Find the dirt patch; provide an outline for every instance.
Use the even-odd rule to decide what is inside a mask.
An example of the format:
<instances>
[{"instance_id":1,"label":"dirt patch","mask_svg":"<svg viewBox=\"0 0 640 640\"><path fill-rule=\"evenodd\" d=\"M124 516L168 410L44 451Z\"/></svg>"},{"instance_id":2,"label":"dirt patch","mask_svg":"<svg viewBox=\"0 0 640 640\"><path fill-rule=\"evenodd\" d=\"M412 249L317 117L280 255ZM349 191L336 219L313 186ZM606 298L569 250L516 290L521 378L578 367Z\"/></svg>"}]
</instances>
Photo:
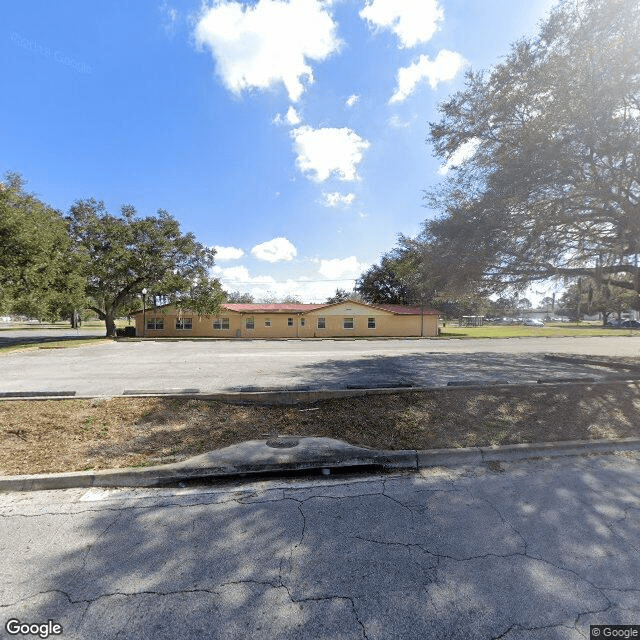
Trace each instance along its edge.
<instances>
[{"instance_id":1,"label":"dirt patch","mask_svg":"<svg viewBox=\"0 0 640 640\"><path fill-rule=\"evenodd\" d=\"M181 398L116 398L96 400L0 401L0 475L10 475L143 466L179 460L246 440L266 438L273 435L322 436L340 439L356 445L378 449L424 449L640 436L640 383L613 382L605 383L486 389L453 388L397 394L335 399L291 406L237 405L222 402Z\"/></svg>"}]
</instances>

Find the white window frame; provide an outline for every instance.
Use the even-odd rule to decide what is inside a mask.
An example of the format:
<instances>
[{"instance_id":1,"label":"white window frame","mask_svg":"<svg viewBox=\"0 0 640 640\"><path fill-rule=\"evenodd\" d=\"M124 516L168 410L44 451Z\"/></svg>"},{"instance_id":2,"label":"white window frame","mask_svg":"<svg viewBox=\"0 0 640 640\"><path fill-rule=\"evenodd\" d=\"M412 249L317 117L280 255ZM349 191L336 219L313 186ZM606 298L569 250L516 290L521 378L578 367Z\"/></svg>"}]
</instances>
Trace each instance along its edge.
<instances>
[{"instance_id":1,"label":"white window frame","mask_svg":"<svg viewBox=\"0 0 640 640\"><path fill-rule=\"evenodd\" d=\"M287 322L287 326L289 327L293 327L294 325L293 317L288 317Z\"/></svg>"},{"instance_id":2,"label":"white window frame","mask_svg":"<svg viewBox=\"0 0 640 640\"><path fill-rule=\"evenodd\" d=\"M376 318L374 317L368 317L367 322L367 328L370 329L376 329Z\"/></svg>"},{"instance_id":3,"label":"white window frame","mask_svg":"<svg viewBox=\"0 0 640 640\"><path fill-rule=\"evenodd\" d=\"M355 317L343 317L343 329L346 330L351 330L355 329ZM350 321L351 326L347 326L348 321Z\"/></svg>"},{"instance_id":4,"label":"white window frame","mask_svg":"<svg viewBox=\"0 0 640 640\"><path fill-rule=\"evenodd\" d=\"M191 317L176 317L176 330L192 330L193 326Z\"/></svg>"},{"instance_id":5,"label":"white window frame","mask_svg":"<svg viewBox=\"0 0 640 640\"><path fill-rule=\"evenodd\" d=\"M146 322L146 330L164 330L164 317L147 317Z\"/></svg>"},{"instance_id":6,"label":"white window frame","mask_svg":"<svg viewBox=\"0 0 640 640\"><path fill-rule=\"evenodd\" d=\"M255 330L255 318L253 317L249 317L245 318L245 326L246 330L251 331ZM251 326L248 325L251 324Z\"/></svg>"},{"instance_id":7,"label":"white window frame","mask_svg":"<svg viewBox=\"0 0 640 640\"><path fill-rule=\"evenodd\" d=\"M213 330L230 330L230 322L229 317L221 317L213 319Z\"/></svg>"},{"instance_id":8,"label":"white window frame","mask_svg":"<svg viewBox=\"0 0 640 640\"><path fill-rule=\"evenodd\" d=\"M317 317L317 329L326 329L326 317L319 317L321 316Z\"/></svg>"}]
</instances>

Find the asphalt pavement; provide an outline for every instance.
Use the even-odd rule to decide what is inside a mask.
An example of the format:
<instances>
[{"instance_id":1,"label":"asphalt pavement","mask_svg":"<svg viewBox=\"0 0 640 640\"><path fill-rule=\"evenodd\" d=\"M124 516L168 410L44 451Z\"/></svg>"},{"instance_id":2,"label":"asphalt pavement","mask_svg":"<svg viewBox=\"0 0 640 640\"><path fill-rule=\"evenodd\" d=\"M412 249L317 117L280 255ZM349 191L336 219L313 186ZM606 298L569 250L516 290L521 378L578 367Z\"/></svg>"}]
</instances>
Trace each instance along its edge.
<instances>
[{"instance_id":1,"label":"asphalt pavement","mask_svg":"<svg viewBox=\"0 0 640 640\"><path fill-rule=\"evenodd\" d=\"M338 477L328 476L151 489L90 489L0 494L0 545L4 561L0 577L0 616L3 627L9 621L60 624L64 640L96 639L308 639L427 640L432 639L585 640L592 624L640 624L640 496L638 451L620 455L579 456L426 469L420 472Z\"/></svg>"},{"instance_id":2,"label":"asphalt pavement","mask_svg":"<svg viewBox=\"0 0 640 640\"><path fill-rule=\"evenodd\" d=\"M95 337L101 337L105 335L105 328L79 328L75 329L70 327L66 328L58 327L43 327L36 325L30 328L9 328L0 326L0 347L27 344L32 344L47 343L57 341L72 341Z\"/></svg>"},{"instance_id":3,"label":"asphalt pavement","mask_svg":"<svg viewBox=\"0 0 640 640\"><path fill-rule=\"evenodd\" d=\"M114 341L62 349L31 349L0 354L0 393L23 392L64 392L79 395L117 395L140 392L179 392L187 390L203 393L301 389L342 389L362 387L431 387L463 382L535 382L539 379L609 379L612 375L612 370L584 363L550 361L544 357L547 353L640 357L640 336L623 337L539 338L464 340L395 339L383 340L193 341Z\"/></svg>"},{"instance_id":4,"label":"asphalt pavement","mask_svg":"<svg viewBox=\"0 0 640 640\"><path fill-rule=\"evenodd\" d=\"M0 575L0 618L7 637L23 624L37 624L42 637L162 639L185 638L309 638L573 640L589 638L589 625L640 624L640 484L640 439L619 442L557 443L449 451L378 452L317 438L278 439L240 444L172 465L151 468L0 479L0 537L4 565ZM36 350L0 355L0 392L72 390L83 395L118 395L135 387L165 391L195 386L202 392L259 388L390 386L408 381L424 387L459 381L530 381L534 378L608 379L617 371L593 363L591 356L639 356L640 338L571 338L476 341L458 341L114 342L61 350ZM304 474L304 478L237 480L238 474ZM545 359L547 353L573 354L571 359ZM43 492L42 487L76 487Z\"/></svg>"}]
</instances>

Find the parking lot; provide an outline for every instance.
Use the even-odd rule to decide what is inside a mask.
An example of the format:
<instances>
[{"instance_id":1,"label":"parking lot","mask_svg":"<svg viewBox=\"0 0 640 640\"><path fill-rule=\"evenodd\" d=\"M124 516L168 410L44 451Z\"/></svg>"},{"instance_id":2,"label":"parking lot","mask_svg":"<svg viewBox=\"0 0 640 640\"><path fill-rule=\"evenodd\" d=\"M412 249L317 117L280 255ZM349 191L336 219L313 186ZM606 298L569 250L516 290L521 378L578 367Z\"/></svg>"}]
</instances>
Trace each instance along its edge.
<instances>
[{"instance_id":1,"label":"parking lot","mask_svg":"<svg viewBox=\"0 0 640 640\"><path fill-rule=\"evenodd\" d=\"M439 386L463 382L534 382L540 379L604 379L613 375L612 370L583 363L560 362L546 359L544 354L555 353L583 355L639 357L640 337L536 338L477 340L417 340L403 339L381 340L205 341L163 342L159 341L107 342L60 349L32 349L0 354L0 393L31 392L67 392L79 395L119 395L125 392L146 391L165 392L191 390L207 393L249 390L300 389L336 389L373 386Z\"/></svg>"}]
</instances>

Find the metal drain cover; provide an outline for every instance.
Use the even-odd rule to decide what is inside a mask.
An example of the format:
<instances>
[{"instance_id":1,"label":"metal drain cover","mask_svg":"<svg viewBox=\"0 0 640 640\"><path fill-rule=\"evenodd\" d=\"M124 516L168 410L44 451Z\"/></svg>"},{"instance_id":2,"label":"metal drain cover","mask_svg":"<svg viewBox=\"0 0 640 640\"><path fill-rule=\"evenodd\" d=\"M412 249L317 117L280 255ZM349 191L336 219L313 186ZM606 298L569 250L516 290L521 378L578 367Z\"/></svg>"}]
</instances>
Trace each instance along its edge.
<instances>
[{"instance_id":1,"label":"metal drain cover","mask_svg":"<svg viewBox=\"0 0 640 640\"><path fill-rule=\"evenodd\" d=\"M266 445L273 448L292 448L298 445L299 440L294 438L273 438L266 441Z\"/></svg>"}]
</instances>

